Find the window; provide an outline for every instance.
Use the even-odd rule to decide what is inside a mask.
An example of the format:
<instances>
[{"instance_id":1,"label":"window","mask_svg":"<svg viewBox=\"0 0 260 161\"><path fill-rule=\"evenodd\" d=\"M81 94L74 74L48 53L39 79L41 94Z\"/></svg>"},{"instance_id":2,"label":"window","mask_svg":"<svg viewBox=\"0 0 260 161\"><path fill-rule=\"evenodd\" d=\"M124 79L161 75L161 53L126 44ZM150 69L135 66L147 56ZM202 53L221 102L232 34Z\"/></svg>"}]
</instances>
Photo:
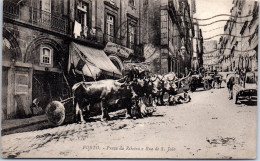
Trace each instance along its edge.
<instances>
[{"instance_id":1,"label":"window","mask_svg":"<svg viewBox=\"0 0 260 161\"><path fill-rule=\"evenodd\" d=\"M130 0L128 1L130 6L135 6L135 1L134 0Z\"/></svg>"},{"instance_id":2,"label":"window","mask_svg":"<svg viewBox=\"0 0 260 161\"><path fill-rule=\"evenodd\" d=\"M40 9L43 11L50 13L51 11L51 0L40 0Z\"/></svg>"},{"instance_id":3,"label":"window","mask_svg":"<svg viewBox=\"0 0 260 161\"><path fill-rule=\"evenodd\" d=\"M130 23L129 22L128 31L128 43L129 41L128 46L129 48L134 49L136 34L136 26Z\"/></svg>"},{"instance_id":4,"label":"window","mask_svg":"<svg viewBox=\"0 0 260 161\"><path fill-rule=\"evenodd\" d=\"M40 64L43 65L52 65L52 54L53 50L51 48L47 47L41 47L40 56Z\"/></svg>"},{"instance_id":5,"label":"window","mask_svg":"<svg viewBox=\"0 0 260 161\"><path fill-rule=\"evenodd\" d=\"M46 25L50 25L51 21L51 0L41 0L37 1L31 1L31 7L35 9L30 10L31 13L30 14L31 21L36 22L34 23L40 22Z\"/></svg>"},{"instance_id":6,"label":"window","mask_svg":"<svg viewBox=\"0 0 260 161\"><path fill-rule=\"evenodd\" d=\"M114 16L113 16L109 14L107 14L106 27L106 29L107 41L114 42L114 36L115 24L115 20Z\"/></svg>"},{"instance_id":7,"label":"window","mask_svg":"<svg viewBox=\"0 0 260 161\"><path fill-rule=\"evenodd\" d=\"M41 12L40 16L41 16L40 18L42 23L46 24L50 24L51 22L51 13L50 15L51 11L51 0L40 0L40 12Z\"/></svg>"},{"instance_id":8,"label":"window","mask_svg":"<svg viewBox=\"0 0 260 161\"><path fill-rule=\"evenodd\" d=\"M77 10L77 14L78 22L81 24L82 30L81 36L86 37L87 37L88 33L88 25L89 27L88 23L89 19L88 21L88 12L89 14L88 10L89 11L88 7L88 3L84 2L85 1L81 1L78 3Z\"/></svg>"}]
</instances>

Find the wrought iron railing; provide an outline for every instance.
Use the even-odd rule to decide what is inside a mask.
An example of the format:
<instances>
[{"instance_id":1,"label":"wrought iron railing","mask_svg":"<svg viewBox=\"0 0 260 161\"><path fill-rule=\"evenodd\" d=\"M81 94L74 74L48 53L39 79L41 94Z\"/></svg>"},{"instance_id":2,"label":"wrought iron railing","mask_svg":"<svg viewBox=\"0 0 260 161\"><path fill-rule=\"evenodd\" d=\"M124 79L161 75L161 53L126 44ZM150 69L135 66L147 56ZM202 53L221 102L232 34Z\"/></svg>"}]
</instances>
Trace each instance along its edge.
<instances>
[{"instance_id":1,"label":"wrought iron railing","mask_svg":"<svg viewBox=\"0 0 260 161\"><path fill-rule=\"evenodd\" d=\"M29 6L25 5L17 4L10 2L4 1L3 6L3 13L4 18L9 18L18 21L26 23L42 28L62 33L67 33L68 31L68 19L57 14L52 13L48 12Z\"/></svg>"}]
</instances>

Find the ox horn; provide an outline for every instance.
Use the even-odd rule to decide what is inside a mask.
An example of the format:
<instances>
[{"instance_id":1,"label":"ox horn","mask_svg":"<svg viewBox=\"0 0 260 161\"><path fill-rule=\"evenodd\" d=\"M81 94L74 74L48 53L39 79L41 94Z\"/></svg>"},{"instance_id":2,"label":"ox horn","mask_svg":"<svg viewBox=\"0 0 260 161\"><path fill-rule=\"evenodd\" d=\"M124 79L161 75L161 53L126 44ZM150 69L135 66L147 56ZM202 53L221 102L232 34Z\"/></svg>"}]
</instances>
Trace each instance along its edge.
<instances>
[{"instance_id":1,"label":"ox horn","mask_svg":"<svg viewBox=\"0 0 260 161\"><path fill-rule=\"evenodd\" d=\"M121 86L120 87L124 85L126 83L121 83L117 81L115 81L115 85L117 86Z\"/></svg>"},{"instance_id":2,"label":"ox horn","mask_svg":"<svg viewBox=\"0 0 260 161\"><path fill-rule=\"evenodd\" d=\"M124 83L126 80L127 76L126 76L118 80L115 80L120 83Z\"/></svg>"}]
</instances>

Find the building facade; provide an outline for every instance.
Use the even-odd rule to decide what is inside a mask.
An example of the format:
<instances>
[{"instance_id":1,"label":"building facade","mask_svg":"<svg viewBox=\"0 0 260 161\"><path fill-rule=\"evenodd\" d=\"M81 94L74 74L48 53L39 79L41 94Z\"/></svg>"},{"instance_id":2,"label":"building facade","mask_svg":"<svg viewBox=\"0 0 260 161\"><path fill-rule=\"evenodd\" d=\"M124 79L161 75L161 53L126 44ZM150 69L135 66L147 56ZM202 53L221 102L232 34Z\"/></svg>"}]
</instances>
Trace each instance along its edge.
<instances>
[{"instance_id":1,"label":"building facade","mask_svg":"<svg viewBox=\"0 0 260 161\"><path fill-rule=\"evenodd\" d=\"M44 104L50 99L56 99L58 97L63 95L62 86L63 86L62 71L64 66L63 58L68 53L68 49L66 39L68 36L68 12L66 12L68 5L62 1L53 1L53 4L48 1L17 1L4 1L3 20L3 27L2 76L2 119L7 119L28 116L33 114L30 108L33 100L37 97L41 97L44 101L40 102Z\"/></svg>"},{"instance_id":2,"label":"building facade","mask_svg":"<svg viewBox=\"0 0 260 161\"><path fill-rule=\"evenodd\" d=\"M116 0L4 0L3 25L2 83L2 120L9 119L27 117L35 114L31 108L33 103L43 108L52 100L68 98L69 94L69 90L75 81L103 79L122 76L124 69L124 61L143 61L142 48L142 43L140 37L140 15L141 1L133 0L126 1Z\"/></svg>"},{"instance_id":3,"label":"building facade","mask_svg":"<svg viewBox=\"0 0 260 161\"><path fill-rule=\"evenodd\" d=\"M211 71L218 70L218 55L219 57L218 48L218 44L217 40L207 40L209 41L205 41L203 45L203 52L204 50L203 57L203 68L208 71Z\"/></svg>"},{"instance_id":4,"label":"building facade","mask_svg":"<svg viewBox=\"0 0 260 161\"><path fill-rule=\"evenodd\" d=\"M219 45L220 43L219 50L220 55L219 60L219 65L222 71L234 71L238 70L257 71L258 69L258 27L258 15L259 5L258 1L240 0L234 0L233 3L234 5L230 11L231 15L230 19L227 22L224 28L225 35L220 38Z\"/></svg>"},{"instance_id":5,"label":"building facade","mask_svg":"<svg viewBox=\"0 0 260 161\"><path fill-rule=\"evenodd\" d=\"M193 51L192 62L192 66L193 70L198 71L199 68L203 67L203 40L202 31L199 27L199 24L197 20L195 19L193 19L194 29L195 33L193 41Z\"/></svg>"},{"instance_id":6,"label":"building facade","mask_svg":"<svg viewBox=\"0 0 260 161\"><path fill-rule=\"evenodd\" d=\"M164 74L170 72L174 72L180 75L185 75L191 67L191 59L193 52L192 38L194 37L194 31L191 13L190 10L190 5L187 0L154 0L150 1L144 1L141 15L142 19L141 27L141 31L143 46L143 51L146 62L150 63L150 67L153 73Z\"/></svg>"}]
</instances>

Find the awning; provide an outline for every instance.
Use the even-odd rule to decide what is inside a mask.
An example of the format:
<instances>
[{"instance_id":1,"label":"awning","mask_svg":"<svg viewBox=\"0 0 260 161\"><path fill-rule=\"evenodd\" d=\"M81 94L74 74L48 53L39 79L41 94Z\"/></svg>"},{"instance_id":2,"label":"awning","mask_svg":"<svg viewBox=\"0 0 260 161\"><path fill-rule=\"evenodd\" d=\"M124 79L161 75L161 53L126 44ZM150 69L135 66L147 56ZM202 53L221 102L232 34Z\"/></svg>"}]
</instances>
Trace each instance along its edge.
<instances>
[{"instance_id":1,"label":"awning","mask_svg":"<svg viewBox=\"0 0 260 161\"><path fill-rule=\"evenodd\" d=\"M90 47L85 46L72 42L70 45L70 52L68 69L69 71L72 63L76 69L75 71L80 74L83 74L87 76L91 77L95 79L101 74L101 72L105 74L110 76L121 77L122 75L121 73L115 66L109 58L104 52L105 51L101 50Z\"/></svg>"}]
</instances>

